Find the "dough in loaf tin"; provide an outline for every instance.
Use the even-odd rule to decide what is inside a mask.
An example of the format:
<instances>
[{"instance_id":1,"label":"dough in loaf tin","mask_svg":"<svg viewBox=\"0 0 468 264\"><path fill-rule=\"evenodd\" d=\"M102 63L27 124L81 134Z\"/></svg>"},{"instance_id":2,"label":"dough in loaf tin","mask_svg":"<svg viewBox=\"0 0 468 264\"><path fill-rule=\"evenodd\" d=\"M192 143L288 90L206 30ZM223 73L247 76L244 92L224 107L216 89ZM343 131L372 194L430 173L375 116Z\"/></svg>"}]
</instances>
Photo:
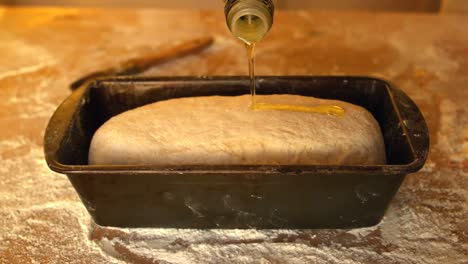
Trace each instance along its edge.
<instances>
[{"instance_id":1,"label":"dough in loaf tin","mask_svg":"<svg viewBox=\"0 0 468 264\"><path fill-rule=\"evenodd\" d=\"M179 98L156 102L120 114L110 119L96 131L92 139L89 152L89 164L112 165L137 164L156 165L309 165L313 164L334 165L373 165L385 163L385 150L383 137L378 123L366 109L346 102L295 95L256 95L257 100L263 102L310 106L325 104L336 105L345 109L345 116L339 117L325 114L270 110L254 111L249 108L251 101L250 94L241 96L215 96Z\"/></svg>"}]
</instances>

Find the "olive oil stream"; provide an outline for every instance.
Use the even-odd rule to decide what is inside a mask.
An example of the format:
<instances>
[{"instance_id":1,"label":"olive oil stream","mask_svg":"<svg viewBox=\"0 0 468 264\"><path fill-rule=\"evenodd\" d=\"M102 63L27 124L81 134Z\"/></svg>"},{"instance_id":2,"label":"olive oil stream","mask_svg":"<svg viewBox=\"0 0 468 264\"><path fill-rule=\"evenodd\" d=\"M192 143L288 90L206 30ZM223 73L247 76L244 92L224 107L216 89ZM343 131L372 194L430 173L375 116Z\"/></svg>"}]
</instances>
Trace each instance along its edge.
<instances>
[{"instance_id":1,"label":"olive oil stream","mask_svg":"<svg viewBox=\"0 0 468 264\"><path fill-rule=\"evenodd\" d=\"M333 105L302 106L298 105L274 104L260 102L256 102L256 93L255 72L254 68L255 64L255 47L256 43L251 43L245 42L248 58L248 64L250 81L251 101L251 109L256 111L269 110L290 111L312 113L316 113L325 114L342 117L345 113L345 110L341 107Z\"/></svg>"}]
</instances>

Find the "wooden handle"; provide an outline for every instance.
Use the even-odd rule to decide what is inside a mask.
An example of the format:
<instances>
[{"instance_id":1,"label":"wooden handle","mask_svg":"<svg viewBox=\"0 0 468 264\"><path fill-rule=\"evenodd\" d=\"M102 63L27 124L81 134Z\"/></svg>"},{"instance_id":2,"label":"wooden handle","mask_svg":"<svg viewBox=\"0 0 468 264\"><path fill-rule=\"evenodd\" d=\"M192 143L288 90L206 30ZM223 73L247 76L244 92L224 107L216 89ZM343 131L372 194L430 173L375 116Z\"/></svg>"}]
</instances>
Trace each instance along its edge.
<instances>
[{"instance_id":1,"label":"wooden handle","mask_svg":"<svg viewBox=\"0 0 468 264\"><path fill-rule=\"evenodd\" d=\"M213 43L213 37L202 37L200 38L194 39L167 46L143 55L124 61L118 65L113 67L88 74L72 83L70 86L73 91L89 80L98 77L117 75L126 75L137 74L142 72L157 64L173 59L179 58L191 54L201 51Z\"/></svg>"}]
</instances>

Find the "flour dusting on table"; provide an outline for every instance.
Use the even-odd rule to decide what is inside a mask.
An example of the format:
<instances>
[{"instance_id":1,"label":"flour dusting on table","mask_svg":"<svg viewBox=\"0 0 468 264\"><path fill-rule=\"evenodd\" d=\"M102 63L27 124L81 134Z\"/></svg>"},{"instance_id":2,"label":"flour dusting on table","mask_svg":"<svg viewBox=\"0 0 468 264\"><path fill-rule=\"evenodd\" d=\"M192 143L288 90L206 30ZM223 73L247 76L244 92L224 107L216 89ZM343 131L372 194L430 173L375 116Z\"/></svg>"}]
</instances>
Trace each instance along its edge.
<instances>
[{"instance_id":1,"label":"flour dusting on table","mask_svg":"<svg viewBox=\"0 0 468 264\"><path fill-rule=\"evenodd\" d=\"M341 13L309 11L283 11L277 13L275 30L263 44L258 55L257 72L261 75L277 75L348 74L380 76L389 79L406 92L419 106L427 121L431 135L431 155L423 170L407 177L392 203L382 223L374 227L350 230L197 230L151 229L120 229L95 226L72 186L65 176L51 172L45 163L42 146L44 129L54 109L69 93L68 84L91 71L109 67L143 52L147 47L158 48L158 42L177 41L193 38L195 34L216 34L216 42L213 47L199 54L162 64L150 71L148 75L246 75L244 49L231 37L222 22L223 12L196 11L103 9L84 9L75 14L60 15L31 31L16 24L43 16L39 8L0 8L0 37L7 42L0 43L4 55L0 70L0 263L234 263L395 263L466 264L468 253L468 178L467 117L466 100L468 96L466 66L468 35L467 16L443 15ZM166 40L154 36L167 36Z\"/></svg>"}]
</instances>

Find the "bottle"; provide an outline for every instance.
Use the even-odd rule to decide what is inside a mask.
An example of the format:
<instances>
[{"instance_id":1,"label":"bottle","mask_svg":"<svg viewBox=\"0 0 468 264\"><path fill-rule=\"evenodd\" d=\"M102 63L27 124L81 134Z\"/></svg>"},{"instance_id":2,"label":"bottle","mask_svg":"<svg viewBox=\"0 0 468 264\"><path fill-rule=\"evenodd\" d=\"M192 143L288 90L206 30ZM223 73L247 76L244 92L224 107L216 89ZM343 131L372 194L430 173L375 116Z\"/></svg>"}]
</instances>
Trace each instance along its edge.
<instances>
[{"instance_id":1,"label":"bottle","mask_svg":"<svg viewBox=\"0 0 468 264\"><path fill-rule=\"evenodd\" d=\"M260 41L268 33L271 28L273 23L274 5L273 0L225 0L225 14L227 26L233 35L248 44L254 44Z\"/></svg>"}]
</instances>

